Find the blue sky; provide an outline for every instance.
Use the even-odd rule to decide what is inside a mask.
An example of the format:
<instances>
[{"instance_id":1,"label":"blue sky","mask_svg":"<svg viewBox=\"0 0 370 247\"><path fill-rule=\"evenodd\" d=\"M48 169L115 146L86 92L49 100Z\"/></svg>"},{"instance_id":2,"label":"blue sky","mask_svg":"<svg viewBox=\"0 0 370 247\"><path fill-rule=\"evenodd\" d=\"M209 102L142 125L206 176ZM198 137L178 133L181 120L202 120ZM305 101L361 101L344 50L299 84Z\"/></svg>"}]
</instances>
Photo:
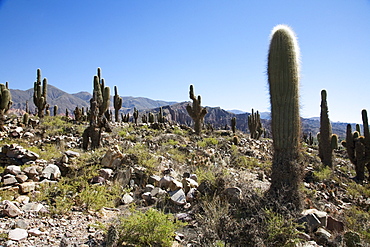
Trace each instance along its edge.
<instances>
[{"instance_id":1,"label":"blue sky","mask_svg":"<svg viewBox=\"0 0 370 247\"><path fill-rule=\"evenodd\" d=\"M201 95L203 105L220 107L224 109L237 109L250 112L252 108L263 112L270 109L266 70L270 31L278 24L289 24L297 34L301 53L302 66L301 75L301 115L305 117L320 116L320 91L325 88L328 93L329 116L332 121L353 122L361 123L361 109L370 110L370 0L327 0L323 1L271 0L250 1L242 0L181 0L77 0L0 0L0 83L8 81L10 88L26 90L33 87L37 68L42 68L42 76L48 78L49 83L69 93L84 91L92 92L92 83L97 67L101 67L107 85L112 88L117 85L121 96L139 96L168 101L188 101L189 84L193 84L197 95Z\"/></svg>"}]
</instances>

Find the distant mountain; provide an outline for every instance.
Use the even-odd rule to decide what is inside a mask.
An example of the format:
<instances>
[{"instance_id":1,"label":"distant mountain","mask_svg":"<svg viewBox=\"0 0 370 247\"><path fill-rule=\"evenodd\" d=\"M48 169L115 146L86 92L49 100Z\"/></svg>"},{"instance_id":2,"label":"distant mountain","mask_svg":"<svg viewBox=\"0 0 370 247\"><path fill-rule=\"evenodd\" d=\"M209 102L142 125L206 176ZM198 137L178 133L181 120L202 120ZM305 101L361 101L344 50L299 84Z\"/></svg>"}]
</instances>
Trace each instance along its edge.
<instances>
[{"instance_id":1,"label":"distant mountain","mask_svg":"<svg viewBox=\"0 0 370 247\"><path fill-rule=\"evenodd\" d=\"M59 113L64 113L67 108L71 113L75 108L76 106L81 107L87 107L90 105L85 101L80 98L73 95L67 93L51 85L48 85L47 92L47 102L50 106L51 112L54 105L58 105ZM33 102L33 88L25 91L21 90L16 90L10 89L12 97L13 103L12 108L18 109L25 110L26 106L27 100L29 108L33 113L35 110L35 106Z\"/></svg>"},{"instance_id":2,"label":"distant mountain","mask_svg":"<svg viewBox=\"0 0 370 247\"><path fill-rule=\"evenodd\" d=\"M229 112L236 114L242 114L247 113L245 111L237 110L238 109L234 109L232 110L226 110Z\"/></svg>"},{"instance_id":3,"label":"distant mountain","mask_svg":"<svg viewBox=\"0 0 370 247\"><path fill-rule=\"evenodd\" d=\"M60 114L64 114L66 109L68 109L69 113L72 114L76 106L86 108L90 106L90 100L93 95L87 92L82 92L71 94L65 92L49 84L47 90L47 101L50 106L51 112L54 105L58 105L59 111ZM135 106L139 110L155 108L162 106L169 105L176 103L177 102L169 102L158 100L152 100L147 98L139 97L122 97L123 101L122 107L121 111L125 113L132 112ZM28 101L29 108L33 113L35 110L35 106L33 102L33 88L26 90L10 89L12 96L13 104L12 108L17 109L25 110L26 106L26 101ZM113 97L111 97L111 107L113 107Z\"/></svg>"}]
</instances>

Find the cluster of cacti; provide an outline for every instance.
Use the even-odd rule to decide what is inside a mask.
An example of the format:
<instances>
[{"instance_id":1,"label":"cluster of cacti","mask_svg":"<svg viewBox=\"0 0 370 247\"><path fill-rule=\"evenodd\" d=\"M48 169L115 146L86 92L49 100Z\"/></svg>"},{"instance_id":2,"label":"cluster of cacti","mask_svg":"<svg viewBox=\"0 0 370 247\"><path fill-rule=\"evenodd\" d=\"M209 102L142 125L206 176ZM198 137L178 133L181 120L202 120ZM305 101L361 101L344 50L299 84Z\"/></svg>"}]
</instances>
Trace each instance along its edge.
<instances>
[{"instance_id":1,"label":"cluster of cacti","mask_svg":"<svg viewBox=\"0 0 370 247\"><path fill-rule=\"evenodd\" d=\"M207 109L202 107L201 104L201 97L199 94L197 98L195 97L194 92L193 85L190 85L189 98L193 101L193 105L191 106L188 104L186 107L186 109L191 118L193 119L194 123L194 129L196 134L199 135L200 135L202 127L202 124L204 120L204 118L207 113Z\"/></svg>"},{"instance_id":2,"label":"cluster of cacti","mask_svg":"<svg viewBox=\"0 0 370 247\"><path fill-rule=\"evenodd\" d=\"M86 150L88 149L89 143L91 143L91 149L95 149L100 146L101 138L101 134L103 130L110 132L111 130L109 122L105 116L105 112L106 112L109 106L110 102L110 87L105 87L103 78L101 80L101 70L102 69L98 68L98 75L94 77L93 84L94 82L93 96L90 102L89 121L90 125L86 128L83 134L83 149Z\"/></svg>"},{"instance_id":3,"label":"cluster of cacti","mask_svg":"<svg viewBox=\"0 0 370 247\"><path fill-rule=\"evenodd\" d=\"M311 131L308 136L305 132L305 134L303 134L303 141L309 145L312 146L314 143L314 136L313 138Z\"/></svg>"},{"instance_id":4,"label":"cluster of cacti","mask_svg":"<svg viewBox=\"0 0 370 247\"><path fill-rule=\"evenodd\" d=\"M300 127L299 100L299 49L295 35L291 28L284 25L279 25L273 29L269 48L268 61L268 78L270 95L271 111L271 124L274 150L271 179L271 184L269 194L276 198L294 206L298 211L302 206L299 185L302 179L301 174L302 168L299 161L300 141Z\"/></svg>"},{"instance_id":5,"label":"cluster of cacti","mask_svg":"<svg viewBox=\"0 0 370 247\"><path fill-rule=\"evenodd\" d=\"M254 139L258 140L261 136L263 134L264 130L262 126L259 112L254 112L254 109L252 109L252 113L249 115L248 116L248 126L250 133L252 139Z\"/></svg>"},{"instance_id":6,"label":"cluster of cacti","mask_svg":"<svg viewBox=\"0 0 370 247\"><path fill-rule=\"evenodd\" d=\"M125 114L121 113L121 118L122 122L128 123L130 119L130 114L129 113Z\"/></svg>"},{"instance_id":7,"label":"cluster of cacti","mask_svg":"<svg viewBox=\"0 0 370 247\"><path fill-rule=\"evenodd\" d=\"M12 104L11 95L10 91L8 87L8 82L5 83L7 84L0 84L0 128L2 131L5 120L5 115L10 108Z\"/></svg>"},{"instance_id":8,"label":"cluster of cacti","mask_svg":"<svg viewBox=\"0 0 370 247\"><path fill-rule=\"evenodd\" d=\"M78 108L78 107L77 105L74 111L75 119L77 122L84 120L83 119L83 108Z\"/></svg>"},{"instance_id":9,"label":"cluster of cacti","mask_svg":"<svg viewBox=\"0 0 370 247\"><path fill-rule=\"evenodd\" d=\"M370 173L370 135L368 122L367 111L364 109L362 112L363 127L364 135L361 137L360 132L359 126L355 125L357 130L352 133L352 128L350 124L347 125L346 140L342 141L342 145L346 148L348 156L351 162L355 166L356 176L356 180L362 182L365 178L365 165Z\"/></svg>"},{"instance_id":10,"label":"cluster of cacti","mask_svg":"<svg viewBox=\"0 0 370 247\"><path fill-rule=\"evenodd\" d=\"M97 68L97 74L94 78L94 82L93 97L94 95L96 100L99 108L99 116L101 116L106 113L110 105L110 89L109 87L105 87L105 82L103 78L101 78L101 68Z\"/></svg>"},{"instance_id":11,"label":"cluster of cacti","mask_svg":"<svg viewBox=\"0 0 370 247\"><path fill-rule=\"evenodd\" d=\"M317 137L318 137L319 149L319 156L323 164L330 167L333 167L333 150L338 147L337 142L338 144L338 137L336 134L332 134L332 129L328 114L327 94L326 90L322 90L321 93L321 102L320 125L320 132Z\"/></svg>"},{"instance_id":12,"label":"cluster of cacti","mask_svg":"<svg viewBox=\"0 0 370 247\"><path fill-rule=\"evenodd\" d=\"M115 92L113 100L114 99L115 118L115 121L118 122L119 122L119 110L121 109L122 105L122 98L119 96L117 87L115 86L114 85L114 90Z\"/></svg>"},{"instance_id":13,"label":"cluster of cacti","mask_svg":"<svg viewBox=\"0 0 370 247\"><path fill-rule=\"evenodd\" d=\"M46 107L47 103L47 80L48 79L44 78L41 84L41 69L37 69L37 80L34 84L33 101L35 105L37 108L37 113L40 118L43 118L44 116L44 111Z\"/></svg>"}]
</instances>

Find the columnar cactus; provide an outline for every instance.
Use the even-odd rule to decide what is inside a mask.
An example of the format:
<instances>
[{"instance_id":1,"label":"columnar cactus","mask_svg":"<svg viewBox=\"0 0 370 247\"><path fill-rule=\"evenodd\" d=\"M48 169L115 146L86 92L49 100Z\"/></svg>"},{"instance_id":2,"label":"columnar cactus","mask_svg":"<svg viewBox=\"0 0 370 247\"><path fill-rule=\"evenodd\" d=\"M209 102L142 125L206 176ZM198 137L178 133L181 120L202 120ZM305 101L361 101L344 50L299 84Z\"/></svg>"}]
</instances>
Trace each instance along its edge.
<instances>
[{"instance_id":1,"label":"columnar cactus","mask_svg":"<svg viewBox=\"0 0 370 247\"><path fill-rule=\"evenodd\" d=\"M137 124L138 120L137 122L139 115L138 111L135 107L134 109L133 116L135 124Z\"/></svg>"},{"instance_id":2,"label":"columnar cactus","mask_svg":"<svg viewBox=\"0 0 370 247\"><path fill-rule=\"evenodd\" d=\"M119 110L121 109L122 105L122 98L119 96L117 87L115 86L114 85L114 90L115 92L114 97L114 101L115 117L115 121L118 122L119 122Z\"/></svg>"},{"instance_id":3,"label":"columnar cactus","mask_svg":"<svg viewBox=\"0 0 370 247\"><path fill-rule=\"evenodd\" d=\"M78 108L78 107L77 105L74 111L75 119L77 122L82 121L82 115L83 117L82 113L82 109Z\"/></svg>"},{"instance_id":4,"label":"columnar cactus","mask_svg":"<svg viewBox=\"0 0 370 247\"><path fill-rule=\"evenodd\" d=\"M37 108L38 116L41 118L45 117L44 116L44 111L47 104L47 78L44 78L41 85L41 70L39 69L37 69L37 81L33 83L35 84L34 85L33 102Z\"/></svg>"},{"instance_id":5,"label":"columnar cactus","mask_svg":"<svg viewBox=\"0 0 370 247\"><path fill-rule=\"evenodd\" d=\"M300 139L299 89L299 49L297 40L293 31L290 27L283 25L278 25L273 29L271 37L268 58L268 78L270 95L271 111L271 124L274 150L271 179L271 186L269 192L273 197L295 206L295 209L300 210L302 206L301 196L299 192L299 185L302 179L301 175L302 169L299 161Z\"/></svg>"},{"instance_id":6,"label":"columnar cactus","mask_svg":"<svg viewBox=\"0 0 370 247\"><path fill-rule=\"evenodd\" d=\"M8 83L4 84L0 84L0 129L3 130L3 126L5 121L5 115L11 106L12 105L11 94L9 89L8 88Z\"/></svg>"},{"instance_id":7,"label":"columnar cactus","mask_svg":"<svg viewBox=\"0 0 370 247\"><path fill-rule=\"evenodd\" d=\"M50 113L49 106L50 108L49 104L46 104L45 109L45 116L50 116Z\"/></svg>"},{"instance_id":8,"label":"columnar cactus","mask_svg":"<svg viewBox=\"0 0 370 247\"><path fill-rule=\"evenodd\" d=\"M54 116L57 116L58 114L58 106L56 105L54 105Z\"/></svg>"},{"instance_id":9,"label":"columnar cactus","mask_svg":"<svg viewBox=\"0 0 370 247\"><path fill-rule=\"evenodd\" d=\"M235 136L236 132L236 117L233 117L231 120L231 125L232 131Z\"/></svg>"},{"instance_id":10,"label":"columnar cactus","mask_svg":"<svg viewBox=\"0 0 370 247\"><path fill-rule=\"evenodd\" d=\"M29 124L29 115L26 111L23 115L22 123L26 126L30 125Z\"/></svg>"},{"instance_id":11,"label":"columnar cactus","mask_svg":"<svg viewBox=\"0 0 370 247\"><path fill-rule=\"evenodd\" d=\"M250 131L251 138L254 139L258 140L262 134L264 130L263 130L260 118L260 115L258 111L254 113L254 109L252 109L252 113L248 116L248 127Z\"/></svg>"},{"instance_id":12,"label":"columnar cactus","mask_svg":"<svg viewBox=\"0 0 370 247\"><path fill-rule=\"evenodd\" d=\"M338 138L337 136L332 134L332 127L329 118L328 113L327 94L326 90L322 90L321 93L321 102L320 125L320 135L318 135L319 149L319 156L322 162L325 166L333 167L333 149L336 148L335 142L337 142Z\"/></svg>"},{"instance_id":13,"label":"columnar cactus","mask_svg":"<svg viewBox=\"0 0 370 247\"><path fill-rule=\"evenodd\" d=\"M148 119L149 123L154 123L154 114L150 112L148 114Z\"/></svg>"},{"instance_id":14,"label":"columnar cactus","mask_svg":"<svg viewBox=\"0 0 370 247\"><path fill-rule=\"evenodd\" d=\"M160 107L159 112L157 115L157 121L160 123L164 123L165 121L165 119L163 115L163 111L162 107Z\"/></svg>"},{"instance_id":15,"label":"columnar cactus","mask_svg":"<svg viewBox=\"0 0 370 247\"><path fill-rule=\"evenodd\" d=\"M108 110L110 103L110 89L109 87L105 87L105 80L100 78L101 72L100 68L98 68L98 76L94 76L94 84L93 95L97 96L96 97L97 104L99 108L99 116L102 116Z\"/></svg>"},{"instance_id":16,"label":"columnar cactus","mask_svg":"<svg viewBox=\"0 0 370 247\"><path fill-rule=\"evenodd\" d=\"M195 97L194 92L193 85L190 85L190 89L189 94L190 99L192 99L193 103L192 107L188 104L186 107L186 109L191 118L193 119L194 123L194 129L196 134L199 135L200 135L202 127L202 124L204 120L204 118L207 113L207 109L202 107L201 104L201 97L199 94L197 98Z\"/></svg>"},{"instance_id":17,"label":"columnar cactus","mask_svg":"<svg viewBox=\"0 0 370 247\"><path fill-rule=\"evenodd\" d=\"M362 111L362 115L364 134L362 137L358 131L352 133L352 129L350 124L347 125L346 140L342 141L342 145L346 148L348 156L351 162L355 167L356 175L355 179L359 182L362 182L365 178L365 165L370 173L370 135L368 121L367 112L364 108Z\"/></svg>"}]
</instances>

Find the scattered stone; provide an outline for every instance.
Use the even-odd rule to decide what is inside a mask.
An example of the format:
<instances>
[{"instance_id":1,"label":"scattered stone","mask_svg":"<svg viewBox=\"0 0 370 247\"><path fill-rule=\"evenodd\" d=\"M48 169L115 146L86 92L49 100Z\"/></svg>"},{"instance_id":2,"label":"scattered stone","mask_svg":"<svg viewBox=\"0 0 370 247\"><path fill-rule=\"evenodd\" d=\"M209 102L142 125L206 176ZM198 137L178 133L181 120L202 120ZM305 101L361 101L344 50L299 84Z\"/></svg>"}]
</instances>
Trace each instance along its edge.
<instances>
[{"instance_id":1,"label":"scattered stone","mask_svg":"<svg viewBox=\"0 0 370 247\"><path fill-rule=\"evenodd\" d=\"M28 234L32 236L37 236L46 235L49 233L47 232L42 231L37 228L33 228L28 230Z\"/></svg>"},{"instance_id":2,"label":"scattered stone","mask_svg":"<svg viewBox=\"0 0 370 247\"><path fill-rule=\"evenodd\" d=\"M151 191L151 193L150 191L152 197L160 197L167 194L168 193L164 190L158 187L154 187Z\"/></svg>"},{"instance_id":3,"label":"scattered stone","mask_svg":"<svg viewBox=\"0 0 370 247\"><path fill-rule=\"evenodd\" d=\"M104 184L105 180L106 182L105 178L104 178L100 176L97 176L93 177L90 181L90 183L95 184Z\"/></svg>"},{"instance_id":4,"label":"scattered stone","mask_svg":"<svg viewBox=\"0 0 370 247\"><path fill-rule=\"evenodd\" d=\"M331 231L336 232L343 232L344 230L344 223L333 218L334 217L329 216L327 219L327 224L326 228Z\"/></svg>"},{"instance_id":5,"label":"scattered stone","mask_svg":"<svg viewBox=\"0 0 370 247\"><path fill-rule=\"evenodd\" d=\"M26 174L27 176L32 177L39 175L39 174L38 170L36 166L32 166L24 168L24 170L23 170Z\"/></svg>"},{"instance_id":6,"label":"scattered stone","mask_svg":"<svg viewBox=\"0 0 370 247\"><path fill-rule=\"evenodd\" d=\"M241 189L237 187L230 187L232 188L227 188L221 193L225 196L229 203L236 203L240 201L240 197L242 193Z\"/></svg>"},{"instance_id":7,"label":"scattered stone","mask_svg":"<svg viewBox=\"0 0 370 247\"><path fill-rule=\"evenodd\" d=\"M174 179L172 179L169 184L169 190L172 191L176 191L183 188L183 184L180 182Z\"/></svg>"},{"instance_id":8,"label":"scattered stone","mask_svg":"<svg viewBox=\"0 0 370 247\"><path fill-rule=\"evenodd\" d=\"M15 179L16 177L16 179L19 183L23 183L27 181L28 177L27 175L23 174L19 174L17 175L16 175Z\"/></svg>"},{"instance_id":9,"label":"scattered stone","mask_svg":"<svg viewBox=\"0 0 370 247\"><path fill-rule=\"evenodd\" d=\"M24 194L34 191L36 186L35 183L36 182L24 182L26 183L22 183L18 185L20 190L20 193L23 194Z\"/></svg>"},{"instance_id":10,"label":"scattered stone","mask_svg":"<svg viewBox=\"0 0 370 247\"><path fill-rule=\"evenodd\" d=\"M150 177L149 175L148 182L148 183L153 184L155 186L159 186L159 183L161 179L161 177L157 175L151 175Z\"/></svg>"},{"instance_id":11,"label":"scattered stone","mask_svg":"<svg viewBox=\"0 0 370 247\"><path fill-rule=\"evenodd\" d=\"M49 164L42 172L42 177L50 180L55 180L61 177L61 173L59 167L53 164Z\"/></svg>"},{"instance_id":12,"label":"scattered stone","mask_svg":"<svg viewBox=\"0 0 370 247\"><path fill-rule=\"evenodd\" d=\"M21 219L21 220L16 221L15 223L15 227L18 228L24 229L27 230L27 229L29 226L29 225L26 221Z\"/></svg>"},{"instance_id":13,"label":"scattered stone","mask_svg":"<svg viewBox=\"0 0 370 247\"><path fill-rule=\"evenodd\" d=\"M172 177L167 175L165 176L164 176L160 179L159 183L159 187L162 189L167 190L170 186L171 180L172 182Z\"/></svg>"},{"instance_id":14,"label":"scattered stone","mask_svg":"<svg viewBox=\"0 0 370 247\"><path fill-rule=\"evenodd\" d=\"M113 181L119 183L117 184L121 184L124 187L129 184L129 182L131 178L131 169L127 168L128 169L120 169L117 171L116 172L114 176Z\"/></svg>"},{"instance_id":15,"label":"scattered stone","mask_svg":"<svg viewBox=\"0 0 370 247\"><path fill-rule=\"evenodd\" d=\"M316 242L321 245L328 246L328 245L331 241L330 240L332 235L327 231L324 229L320 227L315 233L316 238Z\"/></svg>"},{"instance_id":16,"label":"scattered stone","mask_svg":"<svg viewBox=\"0 0 370 247\"><path fill-rule=\"evenodd\" d=\"M111 169L106 168L104 169L100 169L99 171L99 175L105 179L106 180L110 179L113 175L113 170Z\"/></svg>"},{"instance_id":17,"label":"scattered stone","mask_svg":"<svg viewBox=\"0 0 370 247\"><path fill-rule=\"evenodd\" d=\"M123 155L119 149L120 148L116 145L107 151L102 160L101 163L103 167L111 168L115 168L119 166L123 157Z\"/></svg>"},{"instance_id":18,"label":"scattered stone","mask_svg":"<svg viewBox=\"0 0 370 247\"><path fill-rule=\"evenodd\" d=\"M22 210L26 212L38 212L45 208L44 207L42 204L34 202L30 202L32 203L28 203L23 206L22 205Z\"/></svg>"},{"instance_id":19,"label":"scattered stone","mask_svg":"<svg viewBox=\"0 0 370 247\"><path fill-rule=\"evenodd\" d=\"M7 166L4 172L5 174L9 173L8 174L16 175L21 174L21 170L20 166L14 165L9 165L11 166Z\"/></svg>"},{"instance_id":20,"label":"scattered stone","mask_svg":"<svg viewBox=\"0 0 370 247\"><path fill-rule=\"evenodd\" d=\"M15 177L15 176L8 174L7 173L6 178L4 175L3 182L3 186L8 186L16 184L18 182L16 178Z\"/></svg>"},{"instance_id":21,"label":"scattered stone","mask_svg":"<svg viewBox=\"0 0 370 247\"><path fill-rule=\"evenodd\" d=\"M327 226L327 217L328 217L326 212L317 210L318 209L311 208L313 209L307 209L302 212L302 215L314 214L316 217L320 222L320 226L325 227Z\"/></svg>"},{"instance_id":22,"label":"scattered stone","mask_svg":"<svg viewBox=\"0 0 370 247\"><path fill-rule=\"evenodd\" d=\"M121 202L124 204L129 204L134 201L134 198L130 195L127 193L126 194L125 193L121 199Z\"/></svg>"},{"instance_id":23,"label":"scattered stone","mask_svg":"<svg viewBox=\"0 0 370 247\"><path fill-rule=\"evenodd\" d=\"M171 197L171 201L178 205L185 205L186 203L186 196L183 190L182 189L178 189L180 190L174 191L169 192L169 193Z\"/></svg>"},{"instance_id":24,"label":"scattered stone","mask_svg":"<svg viewBox=\"0 0 370 247\"><path fill-rule=\"evenodd\" d=\"M144 192L150 192L155 188L154 185L150 184L147 184L144 189Z\"/></svg>"},{"instance_id":25,"label":"scattered stone","mask_svg":"<svg viewBox=\"0 0 370 247\"><path fill-rule=\"evenodd\" d=\"M71 158L76 157L80 157L80 153L70 150L69 150L65 152L66 155Z\"/></svg>"},{"instance_id":26,"label":"scattered stone","mask_svg":"<svg viewBox=\"0 0 370 247\"><path fill-rule=\"evenodd\" d=\"M320 226L321 226L321 222L320 221L315 215L316 214L308 214L298 219L298 224L304 224L305 230L307 232L312 232Z\"/></svg>"},{"instance_id":27,"label":"scattered stone","mask_svg":"<svg viewBox=\"0 0 370 247\"><path fill-rule=\"evenodd\" d=\"M28 196L24 195L21 195L19 196L14 200L22 204L26 204L29 203L30 199Z\"/></svg>"},{"instance_id":28,"label":"scattered stone","mask_svg":"<svg viewBox=\"0 0 370 247\"><path fill-rule=\"evenodd\" d=\"M24 239L28 237L28 234L26 230L25 229L15 228L17 229L10 230L8 234L8 238L11 240L18 241Z\"/></svg>"},{"instance_id":29,"label":"scattered stone","mask_svg":"<svg viewBox=\"0 0 370 247\"><path fill-rule=\"evenodd\" d=\"M8 216L13 218L18 216L22 214L23 213L13 202L6 200L3 203L4 206L3 213L4 214Z\"/></svg>"}]
</instances>

